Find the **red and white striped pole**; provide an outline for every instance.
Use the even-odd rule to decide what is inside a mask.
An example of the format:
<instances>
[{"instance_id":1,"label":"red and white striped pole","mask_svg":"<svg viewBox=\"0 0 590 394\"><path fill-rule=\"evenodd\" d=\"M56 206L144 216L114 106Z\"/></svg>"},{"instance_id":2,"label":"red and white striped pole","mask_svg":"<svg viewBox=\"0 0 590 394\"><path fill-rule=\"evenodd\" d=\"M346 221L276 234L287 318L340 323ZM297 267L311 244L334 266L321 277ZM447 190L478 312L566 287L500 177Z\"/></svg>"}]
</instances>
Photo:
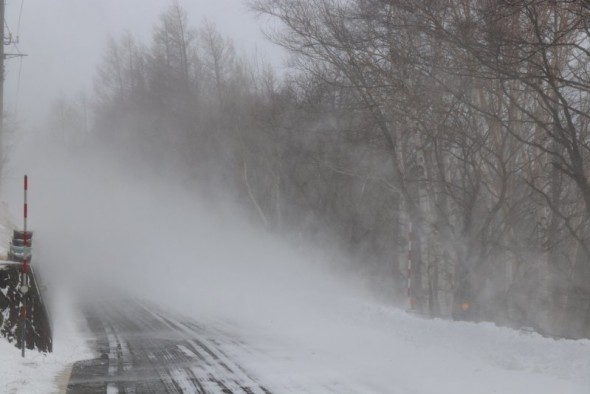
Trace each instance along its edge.
<instances>
[{"instance_id":1,"label":"red and white striped pole","mask_svg":"<svg viewBox=\"0 0 590 394\"><path fill-rule=\"evenodd\" d=\"M408 250L408 254L407 277L407 293L409 311L414 309L414 302L412 294L412 279L411 281L412 273L412 251L413 229L413 225L410 221L409 227Z\"/></svg>"},{"instance_id":2,"label":"red and white striped pole","mask_svg":"<svg viewBox=\"0 0 590 394\"><path fill-rule=\"evenodd\" d=\"M27 308L27 302L26 304L28 290L29 286L28 282L27 265L27 248L28 244L27 235L27 224L28 208L27 201L28 181L28 177L26 174L24 177L24 217L23 231L24 229L23 238L24 241L23 254L22 279L21 284L22 296L23 298L21 316L22 321L21 330L21 343L22 357L25 358L26 338L26 330Z\"/></svg>"}]
</instances>

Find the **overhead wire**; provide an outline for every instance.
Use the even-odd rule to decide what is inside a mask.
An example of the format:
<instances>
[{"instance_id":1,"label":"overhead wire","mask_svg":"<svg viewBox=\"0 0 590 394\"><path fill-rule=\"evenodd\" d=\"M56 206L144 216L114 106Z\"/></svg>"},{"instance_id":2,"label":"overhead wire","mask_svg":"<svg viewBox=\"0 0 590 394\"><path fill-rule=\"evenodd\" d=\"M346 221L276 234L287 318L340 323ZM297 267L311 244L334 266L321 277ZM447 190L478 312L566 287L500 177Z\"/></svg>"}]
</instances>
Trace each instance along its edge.
<instances>
[{"instance_id":1,"label":"overhead wire","mask_svg":"<svg viewBox=\"0 0 590 394\"><path fill-rule=\"evenodd\" d=\"M23 56L19 56L19 68L17 80L17 85L15 101L15 112L18 111L19 105L20 94L21 86L21 80L23 65ZM20 40L20 34L21 24L24 6L24 0L21 0L21 4L19 12L17 27L17 44ZM15 47L20 55L20 50L16 44Z\"/></svg>"},{"instance_id":2,"label":"overhead wire","mask_svg":"<svg viewBox=\"0 0 590 394\"><path fill-rule=\"evenodd\" d=\"M10 39L11 37L10 43L17 53L19 55L21 54L18 44L13 38L14 38L12 31L9 26L5 18L4 23L5 27L9 34Z\"/></svg>"},{"instance_id":3,"label":"overhead wire","mask_svg":"<svg viewBox=\"0 0 590 394\"><path fill-rule=\"evenodd\" d=\"M19 37L20 31L21 23L23 11L24 5L24 0L21 0L21 4L19 12L18 22L17 27L17 36L16 34L17 42Z\"/></svg>"},{"instance_id":4,"label":"overhead wire","mask_svg":"<svg viewBox=\"0 0 590 394\"><path fill-rule=\"evenodd\" d=\"M6 17L4 20L4 24L5 28L8 32L10 36L12 36L12 32L7 22Z\"/></svg>"},{"instance_id":5,"label":"overhead wire","mask_svg":"<svg viewBox=\"0 0 590 394\"><path fill-rule=\"evenodd\" d=\"M19 57L19 67L17 79L17 84L15 98L15 113L18 112L20 95L21 81L23 61L23 56Z\"/></svg>"},{"instance_id":6,"label":"overhead wire","mask_svg":"<svg viewBox=\"0 0 590 394\"><path fill-rule=\"evenodd\" d=\"M18 45L22 18L24 5L24 0L21 0L16 33L16 36L13 36L12 30L8 24L6 19L4 19L4 25L9 34L10 38L10 44L14 49L19 58L19 65L17 77L17 82L15 96L15 108L14 113L18 112L20 94L22 74L23 62L23 56Z\"/></svg>"}]
</instances>

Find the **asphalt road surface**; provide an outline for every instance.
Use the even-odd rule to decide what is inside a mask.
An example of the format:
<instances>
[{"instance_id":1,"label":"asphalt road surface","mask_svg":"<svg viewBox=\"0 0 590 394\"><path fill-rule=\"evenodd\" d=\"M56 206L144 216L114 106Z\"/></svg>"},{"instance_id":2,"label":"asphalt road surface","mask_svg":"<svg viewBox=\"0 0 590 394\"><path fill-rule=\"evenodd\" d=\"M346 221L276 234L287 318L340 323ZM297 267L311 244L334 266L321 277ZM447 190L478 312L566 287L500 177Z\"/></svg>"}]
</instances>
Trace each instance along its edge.
<instances>
[{"instance_id":1,"label":"asphalt road surface","mask_svg":"<svg viewBox=\"0 0 590 394\"><path fill-rule=\"evenodd\" d=\"M98 394L109 393L232 393L265 394L271 393L259 382L250 376L246 370L231 360L221 349L224 342L232 340L218 332L200 326L193 321L166 312L138 300L127 299L123 301L106 300L87 303L84 308L88 323L96 338L95 349L100 356L96 359L79 362L74 365L66 393Z\"/></svg>"}]
</instances>

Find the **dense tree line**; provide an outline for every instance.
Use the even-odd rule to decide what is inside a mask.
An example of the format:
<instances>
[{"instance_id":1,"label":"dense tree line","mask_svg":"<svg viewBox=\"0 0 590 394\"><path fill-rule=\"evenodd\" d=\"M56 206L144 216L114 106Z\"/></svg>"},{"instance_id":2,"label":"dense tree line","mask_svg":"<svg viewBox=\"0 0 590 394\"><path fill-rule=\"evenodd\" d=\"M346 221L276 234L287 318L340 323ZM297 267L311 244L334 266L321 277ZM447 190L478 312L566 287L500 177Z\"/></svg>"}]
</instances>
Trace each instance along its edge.
<instances>
[{"instance_id":1,"label":"dense tree line","mask_svg":"<svg viewBox=\"0 0 590 394\"><path fill-rule=\"evenodd\" d=\"M63 129L90 130L94 138L161 167L174 169L203 190L229 190L264 228L319 242L335 239L375 285L389 289L392 301L403 302L405 288L409 229L412 225L411 306L430 315L492 321L515 326L532 326L544 332L575 337L590 336L590 40L590 9L585 2L550 0L503 1L499 0L252 0L249 5L263 16L281 22L270 38L291 53L291 72L278 78L262 61L244 59L210 24L194 29L178 4L169 8L156 24L150 44L139 42L130 34L110 42L97 74L91 126L87 121L87 100L61 104L61 111L73 112L57 124Z\"/></svg>"}]
</instances>

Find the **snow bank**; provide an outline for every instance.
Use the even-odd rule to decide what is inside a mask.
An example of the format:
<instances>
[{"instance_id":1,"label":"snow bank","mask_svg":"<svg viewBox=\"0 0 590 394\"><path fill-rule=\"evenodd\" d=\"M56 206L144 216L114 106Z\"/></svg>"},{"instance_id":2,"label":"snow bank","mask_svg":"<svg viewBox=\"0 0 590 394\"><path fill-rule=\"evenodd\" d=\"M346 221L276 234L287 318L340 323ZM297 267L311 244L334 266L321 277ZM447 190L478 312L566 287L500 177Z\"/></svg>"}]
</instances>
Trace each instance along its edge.
<instances>
[{"instance_id":1,"label":"snow bank","mask_svg":"<svg viewBox=\"0 0 590 394\"><path fill-rule=\"evenodd\" d=\"M490 324L476 324L422 319L391 308L368 304L352 303L322 315L293 316L291 321L276 322L272 325L247 326L226 324L225 329L242 337L244 346L225 346L225 351L262 379L271 391L285 393L297 392L322 393L456 394L461 393L544 394L586 394L590 392L590 341L551 340L540 336L497 327Z\"/></svg>"}]
</instances>

